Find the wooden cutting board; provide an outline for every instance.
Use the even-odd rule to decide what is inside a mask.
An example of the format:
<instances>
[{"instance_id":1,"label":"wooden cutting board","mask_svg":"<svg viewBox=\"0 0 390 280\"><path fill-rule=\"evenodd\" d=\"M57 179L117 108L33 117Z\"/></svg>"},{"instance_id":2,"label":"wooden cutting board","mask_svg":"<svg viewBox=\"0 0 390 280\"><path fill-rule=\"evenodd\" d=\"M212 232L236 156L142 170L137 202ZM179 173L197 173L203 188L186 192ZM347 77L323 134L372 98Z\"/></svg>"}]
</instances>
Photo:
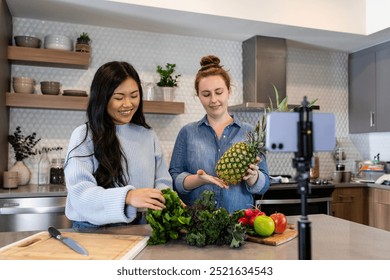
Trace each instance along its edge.
<instances>
[{"instance_id":1,"label":"wooden cutting board","mask_svg":"<svg viewBox=\"0 0 390 280\"><path fill-rule=\"evenodd\" d=\"M285 243L297 237L298 236L298 232L295 228L288 227L283 233L279 234L274 233L274 234L268 237L264 237L258 236L247 235L246 240L252 242L268 245L275 246Z\"/></svg>"},{"instance_id":2,"label":"wooden cutting board","mask_svg":"<svg viewBox=\"0 0 390 280\"><path fill-rule=\"evenodd\" d=\"M67 237L72 238L85 248L89 254L88 256L81 255L71 249L56 239L51 237L48 232L40 232L24 239L6 246L0 249L0 259L25 260L65 260L69 259L76 260L104 260L133 259L147 244L148 236L130 235L98 234L86 233L62 232L63 237Z\"/></svg>"}]
</instances>

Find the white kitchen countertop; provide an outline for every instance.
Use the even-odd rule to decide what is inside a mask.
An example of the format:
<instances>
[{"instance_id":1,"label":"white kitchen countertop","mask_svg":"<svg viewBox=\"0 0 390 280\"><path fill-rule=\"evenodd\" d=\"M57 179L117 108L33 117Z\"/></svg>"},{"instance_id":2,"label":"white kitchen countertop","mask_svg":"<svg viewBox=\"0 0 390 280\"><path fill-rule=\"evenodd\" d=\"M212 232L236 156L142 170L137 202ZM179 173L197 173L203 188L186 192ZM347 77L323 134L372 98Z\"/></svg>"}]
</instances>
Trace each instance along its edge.
<instances>
[{"instance_id":1,"label":"white kitchen countertop","mask_svg":"<svg viewBox=\"0 0 390 280\"><path fill-rule=\"evenodd\" d=\"M308 216L311 226L311 231L312 259L317 260L390 260L390 232L322 214ZM136 257L136 259L143 260L168 260L187 259L210 260L222 260L226 259L237 260L251 259L254 260L294 260L298 259L299 239L296 238L278 246L272 246L249 242L239 249L231 249L227 246L208 246L201 248L187 245L183 239L171 241L162 245L146 246ZM96 233L150 235L151 229L149 225L134 225L136 226L116 227L103 230L97 230ZM37 232L0 232L0 247L4 246L22 239L36 233ZM301 216L288 216L288 223L296 225Z\"/></svg>"}]
</instances>

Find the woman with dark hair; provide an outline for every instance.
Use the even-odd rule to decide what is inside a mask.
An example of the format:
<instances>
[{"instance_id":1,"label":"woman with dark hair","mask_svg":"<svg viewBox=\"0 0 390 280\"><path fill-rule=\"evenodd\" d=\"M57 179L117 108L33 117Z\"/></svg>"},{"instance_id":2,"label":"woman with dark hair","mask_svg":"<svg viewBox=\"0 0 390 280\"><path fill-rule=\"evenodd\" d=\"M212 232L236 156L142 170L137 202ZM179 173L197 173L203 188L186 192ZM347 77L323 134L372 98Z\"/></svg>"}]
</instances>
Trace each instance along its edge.
<instances>
[{"instance_id":1,"label":"woman with dark hair","mask_svg":"<svg viewBox=\"0 0 390 280\"><path fill-rule=\"evenodd\" d=\"M185 204L192 205L201 195L204 190L212 190L215 194L215 201L216 207L223 207L230 212L241 209L252 207L254 203L253 194L264 194L269 187L269 180L268 169L265 156L257 157L256 162L247 166L246 174L240 183L229 185L216 176L215 169L219 158L235 143L246 140L248 133L255 130L251 124L240 122L235 116L228 114L228 100L231 94L231 83L229 74L220 64L220 59L212 55L201 58L201 66L195 78L195 87L196 93L207 114L200 120L187 124L180 131L177 137L171 159L169 171L174 181L174 190L178 192L180 197Z\"/></svg>"},{"instance_id":2,"label":"woman with dark hair","mask_svg":"<svg viewBox=\"0 0 390 280\"><path fill-rule=\"evenodd\" d=\"M91 85L89 102L87 109L88 122L76 128L71 135L65 166L65 176L68 193L65 214L73 223L73 229L94 228L105 226L145 223L145 213L146 209L160 210L165 208L165 200L160 190L172 187L172 182L159 141L155 133L147 124L143 113L142 90L140 78L133 66L125 62L112 61L103 65L96 72Z\"/></svg>"}]
</instances>

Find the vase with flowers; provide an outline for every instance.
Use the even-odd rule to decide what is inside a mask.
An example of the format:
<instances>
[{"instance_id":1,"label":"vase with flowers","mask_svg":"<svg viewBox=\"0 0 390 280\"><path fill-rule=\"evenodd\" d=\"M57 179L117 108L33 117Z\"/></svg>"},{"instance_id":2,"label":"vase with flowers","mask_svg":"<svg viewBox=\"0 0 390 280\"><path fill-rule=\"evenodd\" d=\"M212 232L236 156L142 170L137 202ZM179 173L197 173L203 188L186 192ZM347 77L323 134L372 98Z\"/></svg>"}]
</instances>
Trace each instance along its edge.
<instances>
[{"instance_id":1,"label":"vase with flowers","mask_svg":"<svg viewBox=\"0 0 390 280\"><path fill-rule=\"evenodd\" d=\"M18 185L26 185L29 181L31 176L31 172L28 167L24 164L23 160L31 156L37 154L34 148L37 143L42 139L40 138L38 139L35 132L27 136L22 135L21 126L18 126L15 131L12 135L8 135L8 141L11 145L14 151L16 163L13 165L9 171L18 171Z\"/></svg>"}]
</instances>

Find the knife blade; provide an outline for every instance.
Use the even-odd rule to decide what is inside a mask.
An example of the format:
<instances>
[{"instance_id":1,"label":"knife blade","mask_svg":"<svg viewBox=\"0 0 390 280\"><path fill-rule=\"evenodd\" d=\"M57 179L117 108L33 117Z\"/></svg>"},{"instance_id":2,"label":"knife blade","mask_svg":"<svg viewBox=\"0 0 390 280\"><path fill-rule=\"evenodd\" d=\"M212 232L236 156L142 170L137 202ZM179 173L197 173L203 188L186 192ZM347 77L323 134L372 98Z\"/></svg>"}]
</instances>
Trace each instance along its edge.
<instances>
[{"instance_id":1,"label":"knife blade","mask_svg":"<svg viewBox=\"0 0 390 280\"><path fill-rule=\"evenodd\" d=\"M49 227L48 230L49 234L53 237L60 241L67 246L76 252L83 255L88 256L88 251L73 239L65 237L62 236L60 231L57 229L53 227Z\"/></svg>"}]
</instances>

